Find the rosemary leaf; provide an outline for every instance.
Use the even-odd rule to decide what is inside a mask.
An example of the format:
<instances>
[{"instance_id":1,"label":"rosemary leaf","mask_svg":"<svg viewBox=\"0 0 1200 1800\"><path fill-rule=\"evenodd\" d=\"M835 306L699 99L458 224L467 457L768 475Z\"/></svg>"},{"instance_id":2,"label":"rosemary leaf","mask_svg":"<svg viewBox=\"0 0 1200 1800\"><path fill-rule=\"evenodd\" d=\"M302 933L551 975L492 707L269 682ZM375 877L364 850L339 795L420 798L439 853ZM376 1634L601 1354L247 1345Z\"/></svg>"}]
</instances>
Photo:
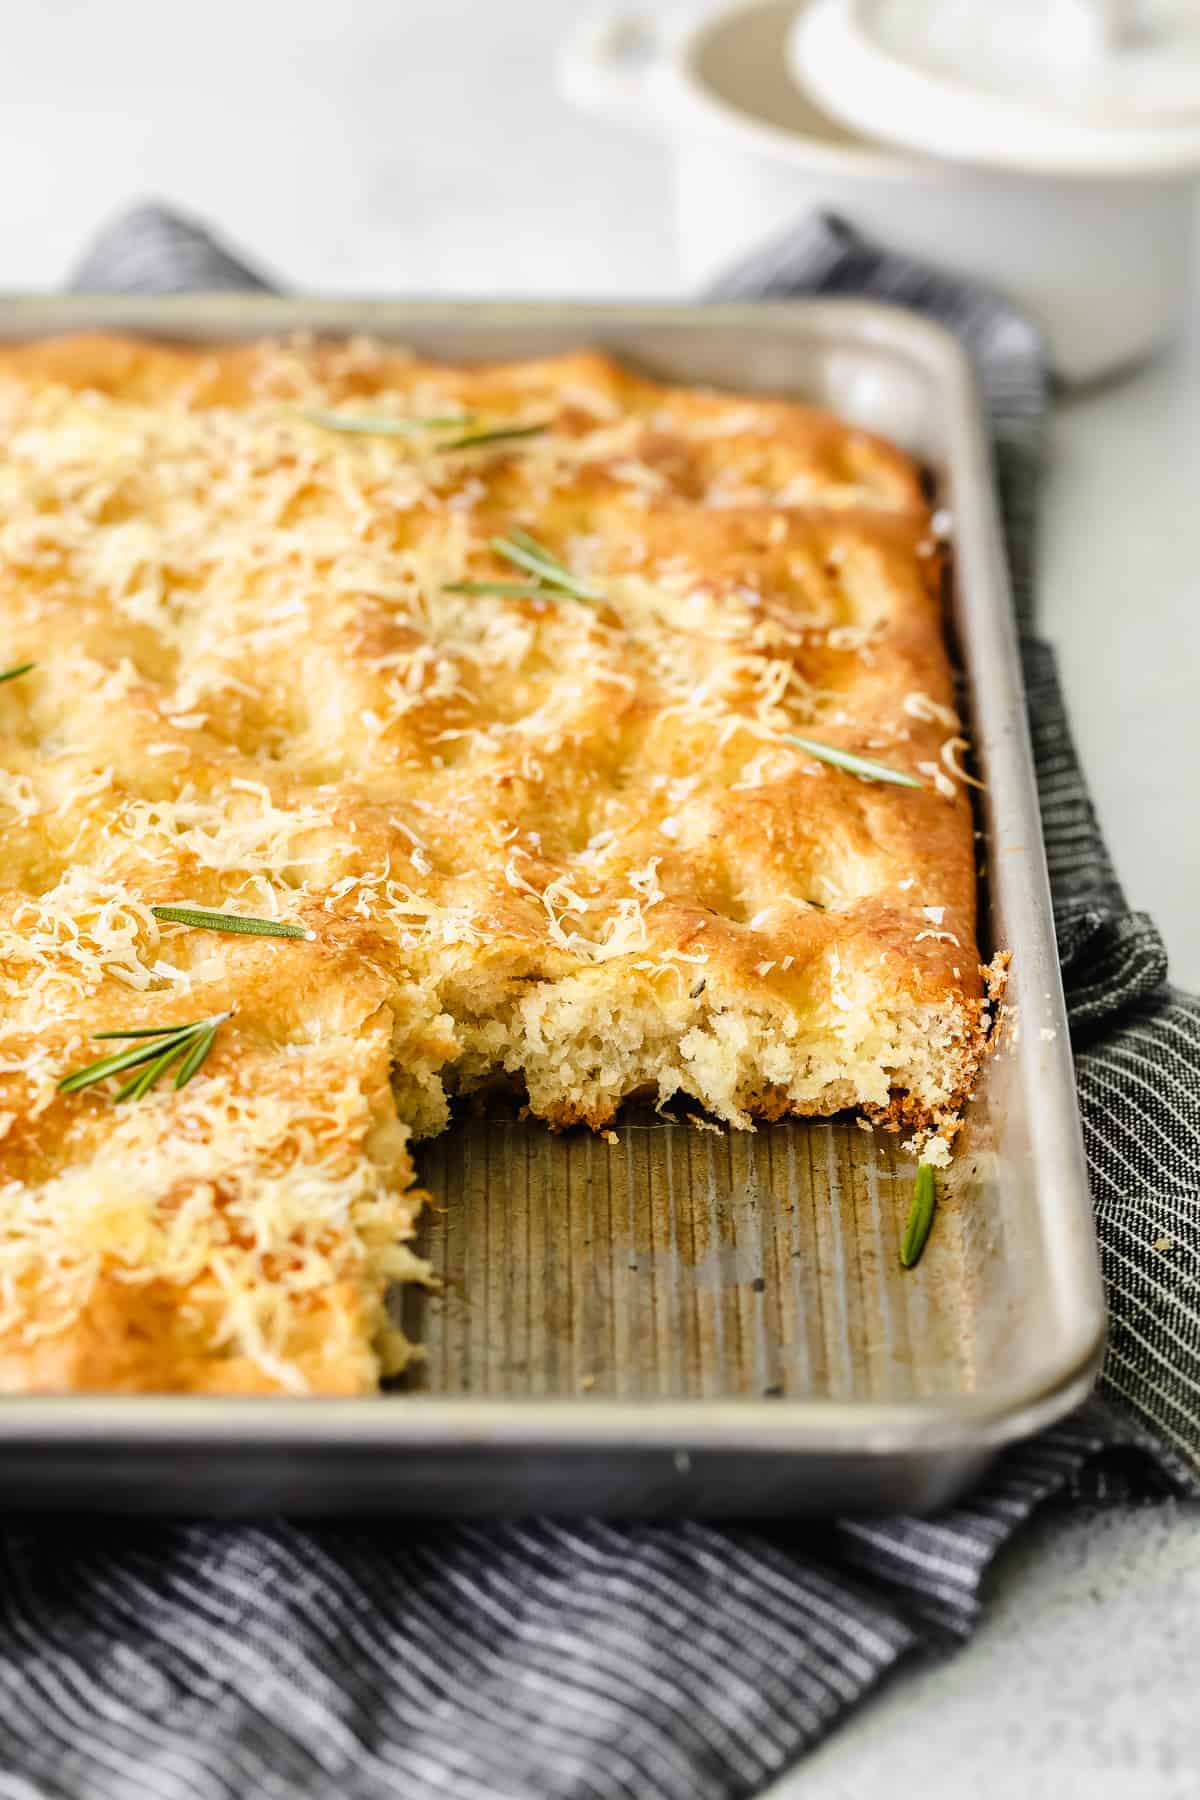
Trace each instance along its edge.
<instances>
[{"instance_id":1,"label":"rosemary leaf","mask_svg":"<svg viewBox=\"0 0 1200 1800\"><path fill-rule=\"evenodd\" d=\"M153 906L151 910L156 919L196 928L237 934L311 940L315 934L300 926L243 915L227 914L223 912L172 906Z\"/></svg>"},{"instance_id":2,"label":"rosemary leaf","mask_svg":"<svg viewBox=\"0 0 1200 1800\"><path fill-rule=\"evenodd\" d=\"M516 566L527 570L551 588L588 603L602 602L604 596L578 581L563 564L527 533L518 530L508 537L496 537L491 540L491 547L495 553Z\"/></svg>"},{"instance_id":3,"label":"rosemary leaf","mask_svg":"<svg viewBox=\"0 0 1200 1800\"><path fill-rule=\"evenodd\" d=\"M560 575L569 577L570 573L569 569L530 533L521 527L514 527L508 535L509 540L545 564Z\"/></svg>"},{"instance_id":4,"label":"rosemary leaf","mask_svg":"<svg viewBox=\"0 0 1200 1800\"><path fill-rule=\"evenodd\" d=\"M133 1078L121 1087L113 1097L114 1105L129 1099L141 1099L149 1092L161 1075L165 1073L179 1057L183 1056L192 1040L186 1038L180 1041L175 1041L161 1054L136 1073Z\"/></svg>"},{"instance_id":5,"label":"rosemary leaf","mask_svg":"<svg viewBox=\"0 0 1200 1800\"><path fill-rule=\"evenodd\" d=\"M144 1028L127 1031L109 1031L90 1034L94 1040L120 1040L160 1038L165 1035L163 1028ZM195 1025L189 1025L178 1029L189 1031L195 1029Z\"/></svg>"},{"instance_id":6,"label":"rosemary leaf","mask_svg":"<svg viewBox=\"0 0 1200 1800\"><path fill-rule=\"evenodd\" d=\"M332 411L313 410L300 412L299 416L308 423L330 430L350 434L404 437L418 437L426 431L469 426L477 415L469 413L408 418L388 416L345 414Z\"/></svg>"},{"instance_id":7,"label":"rosemary leaf","mask_svg":"<svg viewBox=\"0 0 1200 1800\"><path fill-rule=\"evenodd\" d=\"M914 1267L920 1259L932 1227L936 1202L934 1170L929 1164L922 1164L918 1169L915 1181L913 1197L900 1246L899 1258L901 1266L906 1269Z\"/></svg>"},{"instance_id":8,"label":"rosemary leaf","mask_svg":"<svg viewBox=\"0 0 1200 1800\"><path fill-rule=\"evenodd\" d=\"M575 585L585 592L584 584L577 581L567 566L528 532L521 528L514 528L508 535L507 543L538 562L544 571L545 578L566 586ZM597 594L596 598L603 597Z\"/></svg>"},{"instance_id":9,"label":"rosemary leaf","mask_svg":"<svg viewBox=\"0 0 1200 1800\"><path fill-rule=\"evenodd\" d=\"M27 662L27 663L11 667L0 672L0 683L7 682L25 674L37 667L36 662Z\"/></svg>"},{"instance_id":10,"label":"rosemary leaf","mask_svg":"<svg viewBox=\"0 0 1200 1800\"><path fill-rule=\"evenodd\" d=\"M503 441L528 438L545 432L549 428L544 421L531 424L498 427L468 433L449 440L440 440L435 447L440 451L461 450Z\"/></svg>"},{"instance_id":11,"label":"rosemary leaf","mask_svg":"<svg viewBox=\"0 0 1200 1800\"><path fill-rule=\"evenodd\" d=\"M436 440L434 446L439 451L461 450L503 441L524 439L544 432L549 428L545 422L517 425L502 425L473 431L461 429L473 425L478 415L468 412L459 414L408 418L372 415L348 414L318 410L305 410L297 415L307 422L322 428L349 434L418 438L426 433L458 429L461 435Z\"/></svg>"},{"instance_id":12,"label":"rosemary leaf","mask_svg":"<svg viewBox=\"0 0 1200 1800\"><path fill-rule=\"evenodd\" d=\"M504 559L535 574L541 579L557 585L570 584L573 578L564 564L527 532L519 528L514 530L507 536L496 536L491 541L491 548Z\"/></svg>"},{"instance_id":13,"label":"rosemary leaf","mask_svg":"<svg viewBox=\"0 0 1200 1800\"><path fill-rule=\"evenodd\" d=\"M536 583L478 580L466 580L443 584L442 591L467 595L555 599L560 597L546 587Z\"/></svg>"},{"instance_id":14,"label":"rosemary leaf","mask_svg":"<svg viewBox=\"0 0 1200 1800\"><path fill-rule=\"evenodd\" d=\"M215 1024L210 1026L197 1037L177 1073L174 1086L177 1090L182 1089L191 1080L207 1057L215 1041L217 1028Z\"/></svg>"},{"instance_id":15,"label":"rosemary leaf","mask_svg":"<svg viewBox=\"0 0 1200 1800\"><path fill-rule=\"evenodd\" d=\"M783 740L805 751L816 759L864 779L872 779L919 790L924 785L918 778L874 760L851 753L803 736L788 734Z\"/></svg>"},{"instance_id":16,"label":"rosemary leaf","mask_svg":"<svg viewBox=\"0 0 1200 1800\"><path fill-rule=\"evenodd\" d=\"M182 1087L195 1074L211 1049L218 1027L233 1015L227 1011L214 1016L185 1024L156 1030L137 1029L126 1032L106 1032L93 1034L98 1039L121 1038L139 1040L130 1049L100 1059L63 1077L58 1084L60 1093L74 1093L129 1070L139 1070L137 1074L120 1088L114 1097L115 1102L143 1098L155 1084L180 1058L184 1059L176 1079L176 1087Z\"/></svg>"}]
</instances>

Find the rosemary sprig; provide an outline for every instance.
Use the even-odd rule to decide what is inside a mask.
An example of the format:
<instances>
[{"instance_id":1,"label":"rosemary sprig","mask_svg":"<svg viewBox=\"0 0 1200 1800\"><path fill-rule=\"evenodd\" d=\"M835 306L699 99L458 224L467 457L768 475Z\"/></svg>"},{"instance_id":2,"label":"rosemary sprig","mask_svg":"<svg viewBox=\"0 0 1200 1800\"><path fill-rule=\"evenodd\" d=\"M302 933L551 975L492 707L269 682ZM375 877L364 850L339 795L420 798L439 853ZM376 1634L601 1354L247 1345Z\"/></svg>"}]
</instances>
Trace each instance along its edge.
<instances>
[{"instance_id":1,"label":"rosemary sprig","mask_svg":"<svg viewBox=\"0 0 1200 1800\"><path fill-rule=\"evenodd\" d=\"M0 672L0 684L17 678L29 672L38 666L35 662L28 662L24 664L14 666Z\"/></svg>"},{"instance_id":2,"label":"rosemary sprig","mask_svg":"<svg viewBox=\"0 0 1200 1800\"><path fill-rule=\"evenodd\" d=\"M500 580L464 580L443 584L443 591L466 595L485 596L554 598L552 592L540 584L515 582Z\"/></svg>"},{"instance_id":3,"label":"rosemary sprig","mask_svg":"<svg viewBox=\"0 0 1200 1800\"><path fill-rule=\"evenodd\" d=\"M219 1026L232 1016L231 1010L191 1023L159 1029L137 1029L129 1031L109 1031L92 1034L97 1039L138 1039L130 1049L106 1056L63 1077L58 1084L58 1090L66 1095L77 1092L134 1068L140 1071L118 1089L113 1098L115 1104L128 1099L142 1099L175 1062L180 1062L174 1085L179 1090L192 1079L211 1050Z\"/></svg>"},{"instance_id":4,"label":"rosemary sprig","mask_svg":"<svg viewBox=\"0 0 1200 1800\"><path fill-rule=\"evenodd\" d=\"M544 433L549 427L544 421L523 425L504 426L467 433L449 440L442 440L435 446L439 451L460 450L508 440L523 439Z\"/></svg>"},{"instance_id":5,"label":"rosemary sprig","mask_svg":"<svg viewBox=\"0 0 1200 1800\"><path fill-rule=\"evenodd\" d=\"M155 905L150 909L157 920L203 929L238 934L312 940L314 934L304 927L250 916L183 907Z\"/></svg>"},{"instance_id":6,"label":"rosemary sprig","mask_svg":"<svg viewBox=\"0 0 1200 1800\"><path fill-rule=\"evenodd\" d=\"M418 437L425 431L470 426L477 416L468 412L459 414L404 418L382 415L343 414L334 411L304 410L298 415L307 422L325 429L350 434L408 437Z\"/></svg>"},{"instance_id":7,"label":"rosemary sprig","mask_svg":"<svg viewBox=\"0 0 1200 1800\"><path fill-rule=\"evenodd\" d=\"M458 429L461 435L434 440L434 448L440 452L472 448L502 441L524 439L544 432L549 428L545 422L487 427L477 431L462 429L474 425L478 416L473 413L406 418L375 415L345 414L330 411L306 410L298 415L307 422L328 430L351 434L417 438L426 433Z\"/></svg>"},{"instance_id":8,"label":"rosemary sprig","mask_svg":"<svg viewBox=\"0 0 1200 1800\"><path fill-rule=\"evenodd\" d=\"M91 1034L94 1040L113 1040L126 1041L139 1038L155 1038L163 1036L164 1028L153 1027L128 1030L119 1030L99 1032ZM190 1027L180 1027L181 1031Z\"/></svg>"},{"instance_id":9,"label":"rosemary sprig","mask_svg":"<svg viewBox=\"0 0 1200 1800\"><path fill-rule=\"evenodd\" d=\"M913 1197L900 1245L899 1258L901 1266L906 1269L913 1268L920 1259L932 1227L936 1203L934 1170L929 1164L922 1164L918 1169L915 1181Z\"/></svg>"},{"instance_id":10,"label":"rosemary sprig","mask_svg":"<svg viewBox=\"0 0 1200 1800\"><path fill-rule=\"evenodd\" d=\"M872 779L919 790L924 785L918 778L872 759L859 756L804 736L786 734L785 741L805 751L816 759L864 779Z\"/></svg>"},{"instance_id":11,"label":"rosemary sprig","mask_svg":"<svg viewBox=\"0 0 1200 1800\"><path fill-rule=\"evenodd\" d=\"M539 581L552 590L589 603L603 602L604 596L581 582L550 552L527 532L516 528L508 537L496 537L491 540L491 548L502 558L534 575Z\"/></svg>"}]
</instances>

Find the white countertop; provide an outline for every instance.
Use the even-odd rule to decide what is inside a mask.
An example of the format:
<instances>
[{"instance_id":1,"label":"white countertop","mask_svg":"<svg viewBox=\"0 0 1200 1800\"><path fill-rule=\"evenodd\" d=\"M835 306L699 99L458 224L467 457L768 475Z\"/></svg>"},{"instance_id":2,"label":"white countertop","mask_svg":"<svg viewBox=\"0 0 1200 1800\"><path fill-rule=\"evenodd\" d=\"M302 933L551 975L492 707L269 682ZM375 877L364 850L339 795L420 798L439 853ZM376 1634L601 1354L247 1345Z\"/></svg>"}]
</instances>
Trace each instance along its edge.
<instances>
[{"instance_id":1,"label":"white countertop","mask_svg":"<svg viewBox=\"0 0 1200 1800\"><path fill-rule=\"evenodd\" d=\"M0 64L0 154L12 177L0 190L0 289L59 285L96 222L137 198L160 196L211 218L296 288L435 294L673 295L682 291L667 228L670 190L666 157L652 138L628 139L574 116L554 95L553 47L582 0L355 0L214 0L187 18L153 0L109 0L104 7L47 0L9 14ZM985 1624L971 1646L949 1662L901 1675L776 1792L814 1800L857 1800L886 1781L896 1794L1108 1800L1169 1800L1196 1791L1195 1622L1200 1601L1200 1508L1054 1519L1039 1525L1007 1556ZM1200 739L1196 514L1200 503L1200 331L1187 344L1122 384L1066 404L1056 415L1042 559L1042 627L1058 646L1075 727L1102 820L1131 900L1159 919L1179 984L1200 987L1200 810L1194 789Z\"/></svg>"},{"instance_id":2,"label":"white countertop","mask_svg":"<svg viewBox=\"0 0 1200 1800\"><path fill-rule=\"evenodd\" d=\"M1196 1708L1195 1659L1200 1601L1200 1507L1159 1506L1044 1515L1022 1533L998 1563L984 1620L967 1649L909 1665L770 1793L767 1800L874 1800L881 1794L925 1800L1194 1800L1200 1766L1200 1714Z\"/></svg>"},{"instance_id":3,"label":"white countertop","mask_svg":"<svg viewBox=\"0 0 1200 1800\"><path fill-rule=\"evenodd\" d=\"M1200 988L1200 810L1193 782L1200 758L1200 599L1196 585L1200 483L1200 319L1194 316L1186 339L1154 364L1110 388L1066 401L1053 420L1041 552L1041 630L1057 647L1075 735L1113 858L1131 904L1152 913L1166 938L1173 981L1192 992Z\"/></svg>"}]
</instances>

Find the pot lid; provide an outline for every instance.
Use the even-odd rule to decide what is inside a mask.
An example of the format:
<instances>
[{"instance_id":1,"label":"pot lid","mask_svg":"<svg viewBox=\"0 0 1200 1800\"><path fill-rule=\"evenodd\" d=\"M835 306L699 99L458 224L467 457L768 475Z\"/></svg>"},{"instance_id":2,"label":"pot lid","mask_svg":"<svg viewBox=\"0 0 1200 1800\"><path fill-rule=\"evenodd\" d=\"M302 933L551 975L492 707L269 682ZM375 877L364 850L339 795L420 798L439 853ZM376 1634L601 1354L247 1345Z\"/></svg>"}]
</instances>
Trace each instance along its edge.
<instances>
[{"instance_id":1,"label":"pot lid","mask_svg":"<svg viewBox=\"0 0 1200 1800\"><path fill-rule=\"evenodd\" d=\"M793 79L827 111L857 131L920 153L994 166L1071 175L1148 175L1200 168L1200 0L854 0L806 0L790 32L789 55Z\"/></svg>"}]
</instances>

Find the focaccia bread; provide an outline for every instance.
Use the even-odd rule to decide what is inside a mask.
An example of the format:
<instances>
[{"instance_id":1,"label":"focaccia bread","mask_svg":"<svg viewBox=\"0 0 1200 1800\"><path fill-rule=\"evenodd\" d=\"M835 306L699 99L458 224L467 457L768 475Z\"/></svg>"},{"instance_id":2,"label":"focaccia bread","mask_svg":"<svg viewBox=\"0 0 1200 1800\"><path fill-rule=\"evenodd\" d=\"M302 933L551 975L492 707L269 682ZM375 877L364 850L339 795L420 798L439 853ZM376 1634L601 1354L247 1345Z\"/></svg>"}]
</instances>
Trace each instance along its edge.
<instances>
[{"instance_id":1,"label":"focaccia bread","mask_svg":"<svg viewBox=\"0 0 1200 1800\"><path fill-rule=\"evenodd\" d=\"M799 403L654 385L595 352L472 370L438 366L362 341L186 349L96 335L0 350L0 671L35 664L0 688L0 1387L366 1392L408 1354L383 1306L388 1283L423 1271L407 1244L419 1207L406 1138L442 1129L453 1092L511 1081L551 1126L607 1126L627 1096L688 1097L728 1124L857 1107L870 1119L949 1132L975 1076L989 1017L975 940L974 842L939 603L940 558L916 467L895 449ZM117 1078L63 1093L60 1078L118 1047L94 1034L144 1032L219 1018L203 1066L116 1103ZM240 936L159 919L160 906L221 911L302 927L302 937Z\"/></svg>"}]
</instances>

